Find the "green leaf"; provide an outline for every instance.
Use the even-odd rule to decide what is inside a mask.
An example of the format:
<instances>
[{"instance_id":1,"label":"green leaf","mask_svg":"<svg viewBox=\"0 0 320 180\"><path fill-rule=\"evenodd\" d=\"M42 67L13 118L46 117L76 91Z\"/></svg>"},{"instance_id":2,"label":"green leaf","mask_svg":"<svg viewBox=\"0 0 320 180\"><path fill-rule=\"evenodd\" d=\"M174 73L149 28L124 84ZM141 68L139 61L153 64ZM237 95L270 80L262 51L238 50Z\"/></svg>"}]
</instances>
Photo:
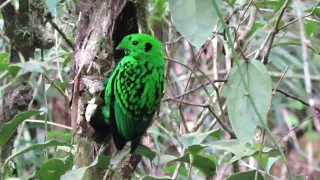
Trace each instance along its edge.
<instances>
[{"instance_id":1,"label":"green leaf","mask_svg":"<svg viewBox=\"0 0 320 180\"><path fill-rule=\"evenodd\" d=\"M57 137L61 138L65 141L70 141L72 138L73 135L70 131L70 133L58 131L52 131L48 132L47 136L48 140L53 139Z\"/></svg>"},{"instance_id":2,"label":"green leaf","mask_svg":"<svg viewBox=\"0 0 320 180\"><path fill-rule=\"evenodd\" d=\"M254 36L252 35L256 34L257 30L260 29L265 26L266 22L262 21L258 21L256 22L255 22L252 29L249 34L249 37Z\"/></svg>"},{"instance_id":3,"label":"green leaf","mask_svg":"<svg viewBox=\"0 0 320 180\"><path fill-rule=\"evenodd\" d=\"M257 115L254 110L250 101L247 94L250 93L264 121L266 121L268 111L270 107L271 103L271 96L272 92L271 79L265 66L262 62L254 60L248 62L243 61L240 65L243 73L244 73L244 78L248 86L249 92L246 92L242 82L238 70L234 66L229 75L227 84L228 88L227 100L228 112L229 118L233 129L237 137L241 142L245 143L251 140L255 135L257 126L263 127L259 120Z\"/></svg>"},{"instance_id":4,"label":"green leaf","mask_svg":"<svg viewBox=\"0 0 320 180\"><path fill-rule=\"evenodd\" d=\"M281 7L282 7L286 0L277 0L278 3L274 6L274 12L275 12L279 11Z\"/></svg>"},{"instance_id":5,"label":"green leaf","mask_svg":"<svg viewBox=\"0 0 320 180\"><path fill-rule=\"evenodd\" d=\"M316 11L314 12L317 17L320 18L320 7L318 7L314 10ZM310 12L312 11L311 9Z\"/></svg>"},{"instance_id":6,"label":"green leaf","mask_svg":"<svg viewBox=\"0 0 320 180\"><path fill-rule=\"evenodd\" d=\"M163 172L167 173L174 174L175 171L177 167L177 165L170 165L172 166L168 166L164 168L163 167ZM180 166L179 171L179 175L181 176L185 176L185 178L186 178L188 174L188 170L183 166Z\"/></svg>"},{"instance_id":7,"label":"green leaf","mask_svg":"<svg viewBox=\"0 0 320 180\"><path fill-rule=\"evenodd\" d=\"M89 167L83 167L81 168L69 171L67 171L67 173L61 176L60 180L72 180L76 179L78 180L82 180L85 175L86 172Z\"/></svg>"},{"instance_id":8,"label":"green leaf","mask_svg":"<svg viewBox=\"0 0 320 180\"><path fill-rule=\"evenodd\" d=\"M40 179L47 180L56 180L60 179L60 178L66 171L66 166L64 162L58 159L50 159L44 163L40 169L39 174Z\"/></svg>"},{"instance_id":9,"label":"green leaf","mask_svg":"<svg viewBox=\"0 0 320 180\"><path fill-rule=\"evenodd\" d=\"M227 0L227 3L232 7L233 7L236 1L237 0Z\"/></svg>"},{"instance_id":10,"label":"green leaf","mask_svg":"<svg viewBox=\"0 0 320 180\"><path fill-rule=\"evenodd\" d=\"M261 8L265 8L267 6L271 6L269 5L275 6L279 4L279 2L275 0L267 1L268 0L264 1L260 1L256 2L257 7Z\"/></svg>"},{"instance_id":11,"label":"green leaf","mask_svg":"<svg viewBox=\"0 0 320 180\"><path fill-rule=\"evenodd\" d=\"M149 176L145 176L141 179L144 180L171 180L171 178L169 177L155 177Z\"/></svg>"},{"instance_id":12,"label":"green leaf","mask_svg":"<svg viewBox=\"0 0 320 180\"><path fill-rule=\"evenodd\" d=\"M136 148L136 153L146 157L151 161L156 157L156 152L153 151L149 148L143 145L139 145L137 149Z\"/></svg>"},{"instance_id":13,"label":"green leaf","mask_svg":"<svg viewBox=\"0 0 320 180\"><path fill-rule=\"evenodd\" d=\"M70 61L72 57L72 55L71 54L67 56L63 62L63 63L62 67L65 68Z\"/></svg>"},{"instance_id":14,"label":"green leaf","mask_svg":"<svg viewBox=\"0 0 320 180\"><path fill-rule=\"evenodd\" d=\"M21 67L13 65L10 65L8 68L9 73L13 76L14 76L20 71Z\"/></svg>"},{"instance_id":15,"label":"green leaf","mask_svg":"<svg viewBox=\"0 0 320 180\"><path fill-rule=\"evenodd\" d=\"M196 167L197 168L207 176L212 177L216 174L216 165L213 161L206 157L198 155L194 155L196 156L193 156L193 162L192 166ZM182 157L183 158L178 158L177 161L186 162L186 163L190 163L190 157L188 152L187 154Z\"/></svg>"},{"instance_id":16,"label":"green leaf","mask_svg":"<svg viewBox=\"0 0 320 180\"><path fill-rule=\"evenodd\" d=\"M288 114L288 115L284 117L284 121L287 123L289 123L293 125L294 126L298 124L299 123L299 119L293 114Z\"/></svg>"},{"instance_id":17,"label":"green leaf","mask_svg":"<svg viewBox=\"0 0 320 180\"><path fill-rule=\"evenodd\" d=\"M31 151L37 150L48 147L55 146L67 146L72 147L72 145L68 143L64 142L60 142L55 140L50 140L44 143L34 144L24 149L19 151L14 154L13 154L6 159L2 167L2 168L6 167L6 164L12 159L17 156L25 153ZM4 169L1 170L4 171Z\"/></svg>"},{"instance_id":18,"label":"green leaf","mask_svg":"<svg viewBox=\"0 0 320 180\"><path fill-rule=\"evenodd\" d=\"M262 168L265 169L268 174L269 174L269 172L272 166L280 157L280 155L279 155L275 157L272 156L268 154L261 154L261 160L260 160ZM257 160L258 160L259 156L258 154L253 157Z\"/></svg>"},{"instance_id":19,"label":"green leaf","mask_svg":"<svg viewBox=\"0 0 320 180\"><path fill-rule=\"evenodd\" d=\"M182 36L187 39L190 43L198 49L207 41L209 37L212 33L214 28L218 23L219 19L211 0L178 0L180 1L174 0L169 0L169 6L172 19L173 23ZM221 0L216 0L217 4L221 4Z\"/></svg>"},{"instance_id":20,"label":"green leaf","mask_svg":"<svg viewBox=\"0 0 320 180\"><path fill-rule=\"evenodd\" d=\"M30 110L28 111L22 112L16 115L12 120L7 123L5 123L2 127L0 131L0 146L3 146L8 140L11 136L16 130L21 123L26 119L32 116L37 115L42 111L34 110Z\"/></svg>"},{"instance_id":21,"label":"green leaf","mask_svg":"<svg viewBox=\"0 0 320 180\"><path fill-rule=\"evenodd\" d=\"M71 170L74 164L74 155L72 154L70 154L66 156L61 158L57 158L62 161L63 161L66 166L66 168L65 168L67 172L67 170Z\"/></svg>"},{"instance_id":22,"label":"green leaf","mask_svg":"<svg viewBox=\"0 0 320 180\"><path fill-rule=\"evenodd\" d=\"M0 71L4 71L8 69L9 68L9 64L1 63L0 61Z\"/></svg>"},{"instance_id":23,"label":"green leaf","mask_svg":"<svg viewBox=\"0 0 320 180\"><path fill-rule=\"evenodd\" d=\"M250 171L244 172L239 172L232 175L227 178L226 180L251 180L255 179L255 175L256 171L254 170ZM258 178L256 179L260 180L264 180L264 178L259 172L258 174Z\"/></svg>"},{"instance_id":24,"label":"green leaf","mask_svg":"<svg viewBox=\"0 0 320 180\"><path fill-rule=\"evenodd\" d=\"M67 89L65 88L67 87L65 83L60 81L61 80L55 80L54 83L63 90Z\"/></svg>"},{"instance_id":25,"label":"green leaf","mask_svg":"<svg viewBox=\"0 0 320 180\"><path fill-rule=\"evenodd\" d=\"M290 101L289 102L287 105L287 107L288 107L295 110L301 110L305 108L307 106L304 106L301 102L294 100Z\"/></svg>"},{"instance_id":26,"label":"green leaf","mask_svg":"<svg viewBox=\"0 0 320 180\"><path fill-rule=\"evenodd\" d=\"M82 180L85 176L85 174L88 169L94 167L105 168L105 169L109 166L110 162L110 158L107 156L102 155L98 155L98 156L92 164L86 167L83 167L75 170L67 171L67 173L61 176L60 180L75 180L73 179Z\"/></svg>"},{"instance_id":27,"label":"green leaf","mask_svg":"<svg viewBox=\"0 0 320 180\"><path fill-rule=\"evenodd\" d=\"M212 136L216 137L218 140L220 137L220 133L221 133L220 129L216 129L204 133L194 132L186 134L182 136L181 141L185 147L189 147L189 146L197 144L201 144L207 137L211 135Z\"/></svg>"},{"instance_id":28,"label":"green leaf","mask_svg":"<svg viewBox=\"0 0 320 180\"><path fill-rule=\"evenodd\" d=\"M188 148L189 152L194 155L196 154L203 149L203 147L198 145L200 144L209 136L213 136L218 139L220 139L220 133L221 133L220 129L216 129L203 133L195 132L187 134L182 136L181 141L183 145L187 148Z\"/></svg>"},{"instance_id":29,"label":"green leaf","mask_svg":"<svg viewBox=\"0 0 320 180\"><path fill-rule=\"evenodd\" d=\"M310 22L305 23L305 30L308 37L310 37L313 33L317 31L319 27L318 23L312 21Z\"/></svg>"},{"instance_id":30,"label":"green leaf","mask_svg":"<svg viewBox=\"0 0 320 180\"><path fill-rule=\"evenodd\" d=\"M105 169L109 166L110 162L110 158L108 156L102 155L100 154L95 160L89 167L92 167L105 168Z\"/></svg>"},{"instance_id":31,"label":"green leaf","mask_svg":"<svg viewBox=\"0 0 320 180\"><path fill-rule=\"evenodd\" d=\"M4 65L4 64L8 65L10 62L9 63L10 54L8 53L0 53L0 65L1 65ZM3 70L1 67L1 66L0 67L0 71L4 71Z\"/></svg>"},{"instance_id":32,"label":"green leaf","mask_svg":"<svg viewBox=\"0 0 320 180\"><path fill-rule=\"evenodd\" d=\"M216 164L210 159L206 157L200 155L197 155L193 156L193 162L192 166L196 167L197 168L207 176L211 177L215 175L216 171ZM191 154L187 153L182 157L178 158L174 156L168 155L160 155L157 160L157 157L154 161L155 164L160 165L165 164L170 162L174 162L176 161L181 162L190 163L190 155Z\"/></svg>"}]
</instances>

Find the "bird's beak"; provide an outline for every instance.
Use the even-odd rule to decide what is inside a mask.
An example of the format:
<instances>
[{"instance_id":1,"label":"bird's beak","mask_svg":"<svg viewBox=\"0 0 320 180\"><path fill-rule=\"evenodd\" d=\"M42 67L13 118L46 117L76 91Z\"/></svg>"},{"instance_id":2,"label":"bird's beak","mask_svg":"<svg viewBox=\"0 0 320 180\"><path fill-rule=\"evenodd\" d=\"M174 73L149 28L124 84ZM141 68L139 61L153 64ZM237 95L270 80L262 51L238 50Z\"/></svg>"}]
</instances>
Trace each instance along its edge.
<instances>
[{"instance_id":1,"label":"bird's beak","mask_svg":"<svg viewBox=\"0 0 320 180\"><path fill-rule=\"evenodd\" d=\"M116 50L124 50L125 48L120 46L119 44L116 48Z\"/></svg>"}]
</instances>

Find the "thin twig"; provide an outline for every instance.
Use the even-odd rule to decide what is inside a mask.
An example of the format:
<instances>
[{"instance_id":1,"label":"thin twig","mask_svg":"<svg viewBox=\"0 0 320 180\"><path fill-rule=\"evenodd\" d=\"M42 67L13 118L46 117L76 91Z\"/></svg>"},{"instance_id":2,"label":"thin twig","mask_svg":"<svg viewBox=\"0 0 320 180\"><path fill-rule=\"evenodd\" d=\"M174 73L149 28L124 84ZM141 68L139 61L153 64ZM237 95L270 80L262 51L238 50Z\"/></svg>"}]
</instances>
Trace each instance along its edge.
<instances>
[{"instance_id":1,"label":"thin twig","mask_svg":"<svg viewBox=\"0 0 320 180\"><path fill-rule=\"evenodd\" d=\"M302 103L302 104L307 106L310 107L310 104L307 102L303 100L296 96L290 94L280 89L276 89L276 92L278 92L284 95L285 95L285 96L298 101ZM316 107L315 108L319 113L320 111L320 109ZM274 88L273 90L275 90Z\"/></svg>"},{"instance_id":2,"label":"thin twig","mask_svg":"<svg viewBox=\"0 0 320 180\"><path fill-rule=\"evenodd\" d=\"M74 50L74 45L67 37L64 32L60 29L56 23L52 21L51 13L48 13L45 17L47 21L51 24L54 29L59 32L59 33L71 49Z\"/></svg>"},{"instance_id":3,"label":"thin twig","mask_svg":"<svg viewBox=\"0 0 320 180\"><path fill-rule=\"evenodd\" d=\"M207 83L197 85L196 87L188 91L184 92L184 93L174 97L176 99L177 99L186 95L194 92L202 87L204 86L202 85L206 86L212 83L210 82L205 82ZM227 82L227 80L223 79L219 79L211 81L214 83L221 82ZM163 102L169 101L169 98L166 98L161 101Z\"/></svg>"},{"instance_id":4,"label":"thin twig","mask_svg":"<svg viewBox=\"0 0 320 180\"><path fill-rule=\"evenodd\" d=\"M320 0L313 8L313 10L309 13L301 17L302 18L307 18L308 16L312 16L315 12L316 11L318 6L320 5ZM277 30L281 30L298 21L300 19L298 18L296 19L295 19L284 25Z\"/></svg>"},{"instance_id":5,"label":"thin twig","mask_svg":"<svg viewBox=\"0 0 320 180\"><path fill-rule=\"evenodd\" d=\"M258 180L258 177L259 165L261 161L261 156L264 145L265 137L265 130L263 130L262 135L262 139L261 146L259 152L257 164L255 175L255 179L253 180Z\"/></svg>"},{"instance_id":6,"label":"thin twig","mask_svg":"<svg viewBox=\"0 0 320 180\"><path fill-rule=\"evenodd\" d=\"M273 91L273 95L275 93L283 79L287 72L289 68L290 67L287 67L284 72L282 76L280 78L276 85L276 86Z\"/></svg>"},{"instance_id":7,"label":"thin twig","mask_svg":"<svg viewBox=\"0 0 320 180\"><path fill-rule=\"evenodd\" d=\"M268 63L269 53L270 55L271 47L272 47L275 36L279 31L278 27L282 17L285 11L288 7L290 2L292 1L290 0L286 0L282 7L281 6L280 13L272 30L270 36L270 41L268 45L266 55L264 57L263 63L266 64Z\"/></svg>"},{"instance_id":8,"label":"thin twig","mask_svg":"<svg viewBox=\"0 0 320 180\"><path fill-rule=\"evenodd\" d=\"M188 105L193 106L199 107L203 107L206 108L210 106L209 104L197 104L189 102L186 102L182 100L171 98L167 98L170 100L168 101L173 101Z\"/></svg>"},{"instance_id":9,"label":"thin twig","mask_svg":"<svg viewBox=\"0 0 320 180\"><path fill-rule=\"evenodd\" d=\"M297 6L296 5L296 9L299 21L299 25L301 41L302 53L303 64L305 87L307 93L309 98L309 103L310 107L313 117L315 127L319 134L320 132L320 124L315 107L315 103L313 98L312 89L312 85L310 77L309 64L307 48L307 45L305 45L309 42L306 38L304 22L302 18L302 13L299 7ZM298 3L301 4L303 3L299 0Z\"/></svg>"},{"instance_id":10,"label":"thin twig","mask_svg":"<svg viewBox=\"0 0 320 180\"><path fill-rule=\"evenodd\" d=\"M193 73L195 76L199 81L202 85L203 88L204 86L204 89L209 96L210 94L203 83L202 82L200 78L199 78L197 73L195 73L193 69L195 68L190 68L190 67L182 63L180 63L180 62L170 58L165 58L170 61L181 65L185 67L189 70L191 71L190 77Z\"/></svg>"},{"instance_id":11,"label":"thin twig","mask_svg":"<svg viewBox=\"0 0 320 180\"><path fill-rule=\"evenodd\" d=\"M69 100L69 98L59 86L46 75L44 73L44 76L49 82L51 84L57 89L62 96L65 96L63 97L67 100Z\"/></svg>"},{"instance_id":12,"label":"thin twig","mask_svg":"<svg viewBox=\"0 0 320 180\"><path fill-rule=\"evenodd\" d=\"M283 139L283 138L287 136L289 133L293 131L297 128L302 124L307 121L312 119L313 117L312 116L307 118L306 118L302 121L298 123L300 124L298 124L291 129L278 140L279 144ZM319 117L319 114L318 115Z\"/></svg>"},{"instance_id":13,"label":"thin twig","mask_svg":"<svg viewBox=\"0 0 320 180\"><path fill-rule=\"evenodd\" d=\"M56 123L48 121L47 124L59 127L70 130L72 130L72 128L71 127ZM40 120L26 119L25 122L37 123L41 123L43 124L46 122L42 120Z\"/></svg>"},{"instance_id":14,"label":"thin twig","mask_svg":"<svg viewBox=\"0 0 320 180\"><path fill-rule=\"evenodd\" d=\"M165 45L174 45L175 44L183 38L183 36L179 36L178 38L171 42L166 42Z\"/></svg>"}]
</instances>

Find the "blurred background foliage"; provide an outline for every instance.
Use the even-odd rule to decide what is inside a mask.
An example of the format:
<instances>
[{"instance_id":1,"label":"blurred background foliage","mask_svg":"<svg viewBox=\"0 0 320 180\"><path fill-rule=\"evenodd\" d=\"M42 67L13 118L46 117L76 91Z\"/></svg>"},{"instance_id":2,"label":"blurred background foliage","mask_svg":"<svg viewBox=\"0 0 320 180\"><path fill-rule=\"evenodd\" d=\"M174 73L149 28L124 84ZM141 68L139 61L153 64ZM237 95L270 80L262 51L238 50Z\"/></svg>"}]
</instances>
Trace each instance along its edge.
<instances>
[{"instance_id":1,"label":"blurred background foliage","mask_svg":"<svg viewBox=\"0 0 320 180\"><path fill-rule=\"evenodd\" d=\"M270 137L265 136L265 142L261 143L264 135L260 129L250 142L243 144L236 140L230 140L231 136L205 105L209 105L224 122L227 127L231 129L226 103L229 90L226 85L227 76L234 65L230 58L230 51L226 42L226 34L211 0L148 0L149 24L155 37L162 41L167 55L167 78L164 98L154 124L149 130L154 140L156 147L148 158L144 157L136 171L134 178L155 179L151 177L164 177L161 179L207 179L254 179L256 166L260 168L258 179L286 179L290 177L278 150L274 145ZM300 10L303 15L303 26L307 40L306 44L313 98L316 107L320 108L320 26L320 6L317 0L290 1L277 23L286 0L260 1L235 0L216 1L229 25L235 46L241 45L241 49L236 48L236 56L243 62L243 58L262 61L267 57L266 67L272 82L272 87L281 90L272 92L272 100L266 121L275 139L279 142L286 157L286 163L291 168L293 173L303 179L318 179L320 175L320 136L316 129L310 108L302 102L309 104L309 97L306 91L305 75L302 46L297 11ZM71 137L69 102L71 95L72 80L70 76L73 72L73 54L58 32L52 28L56 37L55 47L49 50L45 50L42 59L40 50L36 51L34 59L16 64L9 64L9 45L0 37L0 92L23 74L32 73L29 80L34 90L33 99L28 109L41 109L37 113L29 115L19 128L13 155L18 155L8 162L17 172L8 172L7 177L19 177L24 180L34 176L44 179L57 179L68 170L74 169L73 162L74 150L70 149ZM54 21L63 32L71 41L75 41L78 18L74 15L75 5L73 1L46 0L48 8L54 17ZM232 162L239 162L240 173L234 174ZM220 93L221 105L219 102L214 85ZM86 170L74 171L80 177ZM276 33L271 43L270 37L271 33ZM263 103L257 97L254 101L259 104ZM54 174L49 177L49 172L55 168ZM0 25L3 29L3 20L0 16ZM49 121L46 130L44 121ZM28 147L28 152L19 153ZM259 83L250 85L257 86L257 92ZM246 121L241 124L246 127ZM222 108L224 113L220 116ZM12 2L20 5L17 1ZM146 152L141 153L146 156Z\"/></svg>"}]
</instances>

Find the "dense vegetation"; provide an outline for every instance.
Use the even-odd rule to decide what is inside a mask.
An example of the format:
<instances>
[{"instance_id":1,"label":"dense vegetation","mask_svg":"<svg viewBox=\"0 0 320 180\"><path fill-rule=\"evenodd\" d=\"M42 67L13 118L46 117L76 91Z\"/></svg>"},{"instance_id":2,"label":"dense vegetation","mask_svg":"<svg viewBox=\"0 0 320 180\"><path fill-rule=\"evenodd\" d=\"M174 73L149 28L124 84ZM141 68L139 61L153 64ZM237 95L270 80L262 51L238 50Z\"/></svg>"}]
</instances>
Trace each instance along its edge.
<instances>
[{"instance_id":1,"label":"dense vegetation","mask_svg":"<svg viewBox=\"0 0 320 180\"><path fill-rule=\"evenodd\" d=\"M0 152L1 178L13 179L90 179L97 177L104 179L240 179L318 179L320 175L320 115L320 2L315 0L274 0L270 1L242 0L151 0L125 1L101 0L92 2L63 0L2 1L0 23L2 27L0 43ZM151 34L162 42L166 55L166 78L164 94L160 109L155 115L153 124L149 129L136 153L130 157L129 146L116 154L109 140L105 138L102 144L93 142L96 138L88 122L97 117L95 110L104 103L98 100L110 73L124 54L114 51L114 46L126 35L137 31L139 26L140 32Z\"/></svg>"}]
</instances>

